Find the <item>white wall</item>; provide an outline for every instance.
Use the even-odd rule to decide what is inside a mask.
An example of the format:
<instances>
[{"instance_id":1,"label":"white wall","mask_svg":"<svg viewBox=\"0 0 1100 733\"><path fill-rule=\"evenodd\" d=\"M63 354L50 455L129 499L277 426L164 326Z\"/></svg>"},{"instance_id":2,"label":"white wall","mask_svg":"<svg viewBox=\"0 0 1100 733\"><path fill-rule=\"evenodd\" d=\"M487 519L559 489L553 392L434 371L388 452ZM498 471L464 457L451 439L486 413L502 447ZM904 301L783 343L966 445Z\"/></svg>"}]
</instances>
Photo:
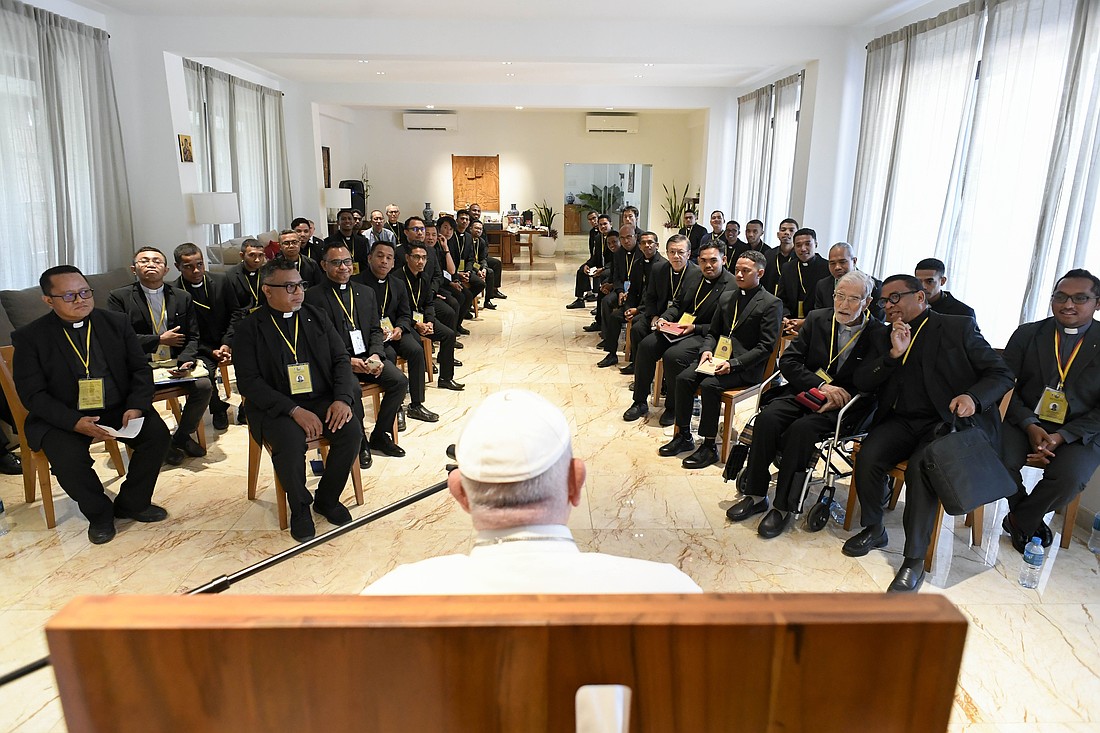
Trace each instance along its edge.
<instances>
[{"instance_id":1,"label":"white wall","mask_svg":"<svg viewBox=\"0 0 1100 733\"><path fill-rule=\"evenodd\" d=\"M394 201L406 216L420 212L427 201L436 210L454 211L451 155L500 155L500 203L505 209L513 202L522 210L544 199L560 211L564 200L564 163L619 163L625 161L653 165L653 187L660 192L660 182L686 181L691 171L690 152L702 128L689 126L690 113L641 113L638 134L585 133L583 112L460 110L458 131L404 131L400 111L368 109L357 112L356 134L351 139L352 160L368 164L372 188L370 207L375 208ZM660 218L660 197L650 197L650 216Z\"/></svg>"}]
</instances>

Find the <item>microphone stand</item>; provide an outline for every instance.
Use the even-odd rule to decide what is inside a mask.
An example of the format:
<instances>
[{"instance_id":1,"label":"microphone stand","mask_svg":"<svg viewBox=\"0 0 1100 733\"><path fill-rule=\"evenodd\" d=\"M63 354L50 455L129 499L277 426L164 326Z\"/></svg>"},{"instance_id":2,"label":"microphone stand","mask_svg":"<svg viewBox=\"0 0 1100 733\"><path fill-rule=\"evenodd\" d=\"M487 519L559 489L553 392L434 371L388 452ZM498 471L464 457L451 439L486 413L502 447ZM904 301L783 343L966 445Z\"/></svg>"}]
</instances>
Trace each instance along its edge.
<instances>
[{"instance_id":1,"label":"microphone stand","mask_svg":"<svg viewBox=\"0 0 1100 733\"><path fill-rule=\"evenodd\" d=\"M285 550L231 574L220 576L199 587L187 591L184 595L196 595L220 593L228 589L235 583L275 566L312 548L329 541L395 512L439 492L447 487L447 481L444 480L386 506L371 512L298 545ZM0 676L0 687L50 665L50 657L46 656L8 673ZM448 473L457 466L447 465Z\"/></svg>"}]
</instances>

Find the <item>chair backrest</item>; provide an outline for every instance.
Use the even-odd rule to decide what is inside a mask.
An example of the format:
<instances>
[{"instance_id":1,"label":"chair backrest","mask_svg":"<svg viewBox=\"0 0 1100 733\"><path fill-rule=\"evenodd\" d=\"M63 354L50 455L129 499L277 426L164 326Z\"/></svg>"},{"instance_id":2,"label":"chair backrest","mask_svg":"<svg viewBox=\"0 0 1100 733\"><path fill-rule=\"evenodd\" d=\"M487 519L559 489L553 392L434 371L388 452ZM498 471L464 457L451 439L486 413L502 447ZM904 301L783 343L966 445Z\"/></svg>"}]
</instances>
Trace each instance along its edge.
<instances>
[{"instance_id":1,"label":"chair backrest","mask_svg":"<svg viewBox=\"0 0 1100 733\"><path fill-rule=\"evenodd\" d=\"M24 425L28 411L21 401L15 386L12 368L15 347L8 345L0 347L0 384L12 414L15 429L18 433L22 445L25 440Z\"/></svg>"},{"instance_id":2,"label":"chair backrest","mask_svg":"<svg viewBox=\"0 0 1100 733\"><path fill-rule=\"evenodd\" d=\"M48 622L46 633L68 727L75 731L288 733L292 731L522 731L532 733L576 731L574 701L579 687L623 684L631 689L630 730L640 732L812 731L816 733L862 730L881 732L947 729L967 627L966 619L943 595L823 594L676 595L387 597L327 596L111 596L74 599ZM882 674L866 674L867 650L872 649Z\"/></svg>"}]
</instances>

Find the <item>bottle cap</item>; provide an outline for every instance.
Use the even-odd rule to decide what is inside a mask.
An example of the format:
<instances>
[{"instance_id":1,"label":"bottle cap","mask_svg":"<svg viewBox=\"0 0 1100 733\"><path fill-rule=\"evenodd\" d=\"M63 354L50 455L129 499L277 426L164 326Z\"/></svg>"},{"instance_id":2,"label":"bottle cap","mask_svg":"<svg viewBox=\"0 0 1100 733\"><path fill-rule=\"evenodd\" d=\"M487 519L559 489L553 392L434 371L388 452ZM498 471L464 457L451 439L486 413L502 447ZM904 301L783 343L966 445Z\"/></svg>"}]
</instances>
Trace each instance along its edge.
<instances>
[{"instance_id":1,"label":"bottle cap","mask_svg":"<svg viewBox=\"0 0 1100 733\"><path fill-rule=\"evenodd\" d=\"M1041 546L1041 538L1037 536L1033 537L1032 536L1031 542L1037 544Z\"/></svg>"}]
</instances>

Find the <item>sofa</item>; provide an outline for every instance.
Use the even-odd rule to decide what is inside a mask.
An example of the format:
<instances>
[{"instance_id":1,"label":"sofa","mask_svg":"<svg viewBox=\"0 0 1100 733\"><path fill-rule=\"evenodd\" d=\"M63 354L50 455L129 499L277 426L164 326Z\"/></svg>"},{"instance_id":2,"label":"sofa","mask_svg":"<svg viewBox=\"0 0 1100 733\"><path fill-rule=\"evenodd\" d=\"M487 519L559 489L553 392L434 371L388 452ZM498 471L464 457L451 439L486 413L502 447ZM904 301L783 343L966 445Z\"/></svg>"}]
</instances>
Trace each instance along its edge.
<instances>
[{"instance_id":1,"label":"sofa","mask_svg":"<svg viewBox=\"0 0 1100 733\"><path fill-rule=\"evenodd\" d=\"M50 311L49 307L43 302L40 288L36 286L19 290L0 290L0 345L10 345L12 331L28 324ZM135 280L128 266L104 273L85 276L94 293L99 307L105 307L108 296L111 290L130 284Z\"/></svg>"}]
</instances>

